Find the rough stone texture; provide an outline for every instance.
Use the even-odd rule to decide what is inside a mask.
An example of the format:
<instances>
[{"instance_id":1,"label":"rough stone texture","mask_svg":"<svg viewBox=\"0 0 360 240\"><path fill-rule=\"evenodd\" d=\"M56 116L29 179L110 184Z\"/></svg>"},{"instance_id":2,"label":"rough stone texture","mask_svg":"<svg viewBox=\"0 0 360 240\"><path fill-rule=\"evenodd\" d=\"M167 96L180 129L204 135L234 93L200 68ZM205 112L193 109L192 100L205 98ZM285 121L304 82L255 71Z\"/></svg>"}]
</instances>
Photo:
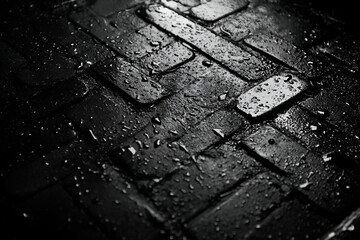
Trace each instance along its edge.
<instances>
[{"instance_id":1,"label":"rough stone texture","mask_svg":"<svg viewBox=\"0 0 360 240\"><path fill-rule=\"evenodd\" d=\"M244 113L252 118L256 118L269 113L273 111L281 105L286 103L295 97L303 92L307 88L307 83L296 76L292 74L288 73L272 77L257 85L251 89L239 96L237 108Z\"/></svg>"},{"instance_id":2,"label":"rough stone texture","mask_svg":"<svg viewBox=\"0 0 360 240\"><path fill-rule=\"evenodd\" d=\"M166 90L159 84L147 78L146 74L128 62L125 61L120 58L115 58L99 64L95 66L95 71L99 74L103 76L108 82L114 85L133 100L138 103L143 104L151 104L160 99L168 94Z\"/></svg>"},{"instance_id":3,"label":"rough stone texture","mask_svg":"<svg viewBox=\"0 0 360 240\"><path fill-rule=\"evenodd\" d=\"M270 211L281 201L285 194L278 186L271 182L272 180L265 175L261 175L258 177L250 180L243 185L238 191L227 197L217 206L207 211L191 221L188 228L190 232L200 239L217 239L244 238L247 232L256 226L266 215Z\"/></svg>"}]
</instances>

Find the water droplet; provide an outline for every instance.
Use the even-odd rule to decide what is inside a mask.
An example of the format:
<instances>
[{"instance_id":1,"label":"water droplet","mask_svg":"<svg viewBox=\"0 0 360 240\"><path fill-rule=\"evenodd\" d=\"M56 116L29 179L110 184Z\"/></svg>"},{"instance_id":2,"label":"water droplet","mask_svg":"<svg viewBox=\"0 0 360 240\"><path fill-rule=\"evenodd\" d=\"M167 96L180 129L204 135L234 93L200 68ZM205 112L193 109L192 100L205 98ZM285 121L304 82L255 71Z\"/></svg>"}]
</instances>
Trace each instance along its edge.
<instances>
[{"instance_id":1,"label":"water droplet","mask_svg":"<svg viewBox=\"0 0 360 240\"><path fill-rule=\"evenodd\" d=\"M227 93L225 93L221 95L217 98L221 101L224 101L226 99L227 95Z\"/></svg>"},{"instance_id":2,"label":"water droplet","mask_svg":"<svg viewBox=\"0 0 360 240\"><path fill-rule=\"evenodd\" d=\"M98 142L98 139L94 133L92 129L89 129L89 132L91 136L93 139L94 140L97 142Z\"/></svg>"},{"instance_id":3,"label":"water droplet","mask_svg":"<svg viewBox=\"0 0 360 240\"><path fill-rule=\"evenodd\" d=\"M320 116L325 118L329 116L330 115L329 111L325 110L318 110L316 111L319 116L320 114Z\"/></svg>"},{"instance_id":4,"label":"water droplet","mask_svg":"<svg viewBox=\"0 0 360 240\"><path fill-rule=\"evenodd\" d=\"M136 149L134 147L130 146L126 149L133 155L137 154L136 153Z\"/></svg>"},{"instance_id":5,"label":"water droplet","mask_svg":"<svg viewBox=\"0 0 360 240\"><path fill-rule=\"evenodd\" d=\"M161 143L160 139L156 140L154 143L154 147L158 147L162 144Z\"/></svg>"},{"instance_id":6,"label":"water droplet","mask_svg":"<svg viewBox=\"0 0 360 240\"><path fill-rule=\"evenodd\" d=\"M152 120L152 122L156 124L161 125L161 121L159 117L153 117Z\"/></svg>"},{"instance_id":7,"label":"water droplet","mask_svg":"<svg viewBox=\"0 0 360 240\"><path fill-rule=\"evenodd\" d=\"M324 154L322 157L322 158L324 162L328 162L332 160L332 158L331 154L327 153L328 154Z\"/></svg>"},{"instance_id":8,"label":"water droplet","mask_svg":"<svg viewBox=\"0 0 360 240\"><path fill-rule=\"evenodd\" d=\"M302 189L307 188L311 183L307 180L306 179L305 183L300 184L299 187Z\"/></svg>"},{"instance_id":9,"label":"water droplet","mask_svg":"<svg viewBox=\"0 0 360 240\"><path fill-rule=\"evenodd\" d=\"M213 65L213 63L212 62L208 60L204 60L203 62L202 60L202 63L204 66L209 67Z\"/></svg>"},{"instance_id":10,"label":"water droplet","mask_svg":"<svg viewBox=\"0 0 360 240\"><path fill-rule=\"evenodd\" d=\"M271 137L268 141L268 143L272 145L276 143L276 141L272 138Z\"/></svg>"},{"instance_id":11,"label":"water droplet","mask_svg":"<svg viewBox=\"0 0 360 240\"><path fill-rule=\"evenodd\" d=\"M222 138L226 137L225 136L221 129L213 129L213 132Z\"/></svg>"}]
</instances>

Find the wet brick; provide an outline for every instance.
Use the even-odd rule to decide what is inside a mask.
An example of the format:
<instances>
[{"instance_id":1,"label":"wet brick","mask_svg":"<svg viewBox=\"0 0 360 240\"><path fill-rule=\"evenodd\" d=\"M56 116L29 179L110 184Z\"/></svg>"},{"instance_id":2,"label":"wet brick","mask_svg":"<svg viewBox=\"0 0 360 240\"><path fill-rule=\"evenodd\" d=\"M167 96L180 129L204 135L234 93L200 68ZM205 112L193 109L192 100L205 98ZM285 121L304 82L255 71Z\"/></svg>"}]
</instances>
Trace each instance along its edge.
<instances>
[{"instance_id":1,"label":"wet brick","mask_svg":"<svg viewBox=\"0 0 360 240\"><path fill-rule=\"evenodd\" d=\"M210 209L200 215L191 221L188 226L188 230L199 239L241 239L245 237L246 233L252 229L278 204L279 204L286 193L278 186L274 183L272 179L265 175L261 175L252 179L251 179L242 185L242 187L236 192L222 200L217 206Z\"/></svg>"},{"instance_id":2,"label":"wet brick","mask_svg":"<svg viewBox=\"0 0 360 240\"><path fill-rule=\"evenodd\" d=\"M140 59L146 55L156 51L167 45L173 41L173 39L167 35L151 25L148 25L133 32L127 32L123 34L116 33L117 35L108 39L107 45L117 52L125 57L133 60ZM121 23L122 26L125 23Z\"/></svg>"},{"instance_id":3,"label":"wet brick","mask_svg":"<svg viewBox=\"0 0 360 240\"><path fill-rule=\"evenodd\" d=\"M311 77L315 77L324 74L326 68L319 58L315 58L312 54L307 52L285 40L279 38L272 34L266 33L260 33L256 35L252 35L248 38L244 39L245 43L277 59L287 65L301 72L306 76Z\"/></svg>"},{"instance_id":4,"label":"wet brick","mask_svg":"<svg viewBox=\"0 0 360 240\"><path fill-rule=\"evenodd\" d=\"M333 128L332 126L321 120L313 117L311 114L297 106L294 106L284 113L279 115L275 120L276 126L285 130L302 141L307 147L313 151L318 152L320 155L336 151L342 154L348 163L351 159L357 159L359 155L359 140L355 137L348 135L346 135Z\"/></svg>"},{"instance_id":5,"label":"wet brick","mask_svg":"<svg viewBox=\"0 0 360 240\"><path fill-rule=\"evenodd\" d=\"M78 164L74 154L69 147L57 149L42 157L24 165L17 167L14 169L2 179L2 185L8 193L18 198L31 195L39 191L64 178L75 170L76 165Z\"/></svg>"},{"instance_id":6,"label":"wet brick","mask_svg":"<svg viewBox=\"0 0 360 240\"><path fill-rule=\"evenodd\" d=\"M20 54L16 52L12 49L4 42L0 39L0 49L2 57L0 59L0 76L5 76L13 72L26 61Z\"/></svg>"},{"instance_id":7,"label":"wet brick","mask_svg":"<svg viewBox=\"0 0 360 240\"><path fill-rule=\"evenodd\" d=\"M187 0L183 1L169 0L161 0L161 4L162 4L167 7L177 12L187 12L192 6L196 6L200 4L200 0Z\"/></svg>"},{"instance_id":8,"label":"wet brick","mask_svg":"<svg viewBox=\"0 0 360 240\"><path fill-rule=\"evenodd\" d=\"M157 182L169 174L175 171L178 167L177 163L186 162L190 155L177 144L173 142L171 145L171 149L167 144L163 144L160 139L150 144L157 145L153 147L147 146L147 142L142 143L135 140L131 144L114 150L111 154L112 162L114 165L125 170L130 171L131 175L133 175L136 180L143 181L151 181ZM151 182L148 184L151 185Z\"/></svg>"},{"instance_id":9,"label":"wet brick","mask_svg":"<svg viewBox=\"0 0 360 240\"><path fill-rule=\"evenodd\" d=\"M289 73L284 74L272 77L263 82L244 93L238 98L238 103L237 107L239 110L252 118L260 117L263 115L273 111L281 105L289 101L293 98L302 93L307 87L307 83L296 76Z\"/></svg>"},{"instance_id":10,"label":"wet brick","mask_svg":"<svg viewBox=\"0 0 360 240\"><path fill-rule=\"evenodd\" d=\"M47 9L52 9L64 6L75 2L76 0L44 0L36 0L40 5Z\"/></svg>"},{"instance_id":11,"label":"wet brick","mask_svg":"<svg viewBox=\"0 0 360 240\"><path fill-rule=\"evenodd\" d=\"M29 59L35 59L50 55L54 49L52 43L41 34L33 29L32 27L27 24L22 22L18 23L19 22L13 23L10 21L4 28L5 30L2 36L6 42L8 42L11 46L22 54Z\"/></svg>"},{"instance_id":12,"label":"wet brick","mask_svg":"<svg viewBox=\"0 0 360 240\"><path fill-rule=\"evenodd\" d=\"M4 138L1 143L5 148L5 156L9 156L3 161L5 162L24 159L38 157L49 152L50 151L70 143L76 137L76 133L69 125L69 121L66 120L64 116L54 116L50 118L46 118L34 123L22 124L9 124L8 129L2 130Z\"/></svg>"},{"instance_id":13,"label":"wet brick","mask_svg":"<svg viewBox=\"0 0 360 240\"><path fill-rule=\"evenodd\" d=\"M65 48L69 54L74 55L82 54L93 47L94 43L90 36L77 28L71 22L64 18L54 17L48 14L42 13L39 18L37 18L34 24L33 23L34 28L46 35L47 38L51 39Z\"/></svg>"},{"instance_id":14,"label":"wet brick","mask_svg":"<svg viewBox=\"0 0 360 240\"><path fill-rule=\"evenodd\" d=\"M246 154L244 150L237 149L234 143L229 142L217 147L212 148L193 158L195 163L178 171L168 179L161 182L151 190L151 194L156 206L168 214L173 221L183 222L201 210L205 209L218 195L225 195L229 194L228 190L233 188L239 182L249 178L255 174L261 171L260 165L254 160Z\"/></svg>"},{"instance_id":15,"label":"wet brick","mask_svg":"<svg viewBox=\"0 0 360 240\"><path fill-rule=\"evenodd\" d=\"M250 80L258 79L264 75L269 74L269 72L274 71L274 65L264 58L258 57L248 52L228 41L218 36L201 26L196 24L176 13L166 8L157 5L153 5L146 9L142 9L139 13L145 18L161 28L184 40L193 46L211 57L236 73Z\"/></svg>"},{"instance_id":16,"label":"wet brick","mask_svg":"<svg viewBox=\"0 0 360 240\"><path fill-rule=\"evenodd\" d=\"M23 83L29 85L51 85L57 82L70 78L75 75L76 68L76 62L73 60L63 56L60 53L53 52L46 56L38 59L23 66L17 71L16 75L19 80Z\"/></svg>"},{"instance_id":17,"label":"wet brick","mask_svg":"<svg viewBox=\"0 0 360 240\"><path fill-rule=\"evenodd\" d=\"M327 91L322 91L314 97L307 99L300 104L308 109L319 117L334 125L339 128L341 132L349 132L359 121L359 113L356 111L348 104L338 97L334 95Z\"/></svg>"},{"instance_id":18,"label":"wet brick","mask_svg":"<svg viewBox=\"0 0 360 240\"><path fill-rule=\"evenodd\" d=\"M360 48L358 44L358 38L351 33L346 31L345 33L341 34L335 38L322 44L318 47L320 51L331 56L336 59L341 61L347 64L354 70L359 70L360 56L359 58Z\"/></svg>"},{"instance_id":19,"label":"wet brick","mask_svg":"<svg viewBox=\"0 0 360 240\"><path fill-rule=\"evenodd\" d=\"M170 69L175 68L182 64L183 64L193 58L193 53L189 49L179 42L176 42L172 44L165 47L160 50L153 53L141 59L141 65L148 68L150 73L160 73Z\"/></svg>"},{"instance_id":20,"label":"wet brick","mask_svg":"<svg viewBox=\"0 0 360 240\"><path fill-rule=\"evenodd\" d=\"M205 2L200 5L194 7L190 9L191 15L192 15L202 20L207 21L215 21L223 17L241 9L247 6L248 2L248 0L240 0L242 1L230 0L222 1L218 0L215 0L211 1Z\"/></svg>"},{"instance_id":21,"label":"wet brick","mask_svg":"<svg viewBox=\"0 0 360 240\"><path fill-rule=\"evenodd\" d=\"M117 89L124 93L128 96L134 101L141 104L151 104L165 96L168 95L167 91L159 84L147 78L147 76L140 70L135 67L129 63L125 61L120 58L116 58L105 62L106 63L100 63L95 66L95 71L104 77L104 79L117 87Z\"/></svg>"},{"instance_id":22,"label":"wet brick","mask_svg":"<svg viewBox=\"0 0 360 240\"><path fill-rule=\"evenodd\" d=\"M158 45L155 46L151 45L150 41L147 40L145 36L142 35L135 32L128 35L118 35L109 39L109 44L108 42L109 47L123 56L132 59L132 60L143 57L145 55L159 49Z\"/></svg>"},{"instance_id":23,"label":"wet brick","mask_svg":"<svg viewBox=\"0 0 360 240\"><path fill-rule=\"evenodd\" d=\"M310 10L309 6L301 6L301 4L290 2L251 1L250 6L245 10L231 15L221 20L215 24L214 31L217 33L228 37L235 41L239 41L251 35L256 35L264 30L268 33L272 33L289 42L297 46L306 48L319 42L327 37L331 36L332 26L322 18L318 16L314 12Z\"/></svg>"},{"instance_id":24,"label":"wet brick","mask_svg":"<svg viewBox=\"0 0 360 240\"><path fill-rule=\"evenodd\" d=\"M66 116L78 127L85 133L88 138L94 142L109 146L113 145L116 140L125 138L135 131L137 131L137 127L141 127L142 122L140 121L142 114L138 112L125 102L120 99L116 102L101 94L97 94L88 97L82 102L74 106L66 112Z\"/></svg>"},{"instance_id":25,"label":"wet brick","mask_svg":"<svg viewBox=\"0 0 360 240\"><path fill-rule=\"evenodd\" d=\"M56 111L65 107L70 104L83 98L88 92L88 87L80 79L74 78L58 83L51 87L45 88L33 97L29 99L25 102L17 106L12 106L11 112L12 110L13 114L25 120L32 121L37 120L43 117L47 116ZM46 100L44 103L44 98Z\"/></svg>"},{"instance_id":26,"label":"wet brick","mask_svg":"<svg viewBox=\"0 0 360 240\"><path fill-rule=\"evenodd\" d=\"M270 126L266 126L261 128L256 132L244 139L244 143L250 150L255 152L262 159L271 163L281 170L290 174L290 177L298 189L307 195L317 204L321 206L327 211L334 213L339 213L343 214L354 206L356 202L359 198L358 194L353 194L358 190L360 186L349 170L341 167L335 166L321 157L314 154L296 142Z\"/></svg>"},{"instance_id":27,"label":"wet brick","mask_svg":"<svg viewBox=\"0 0 360 240\"><path fill-rule=\"evenodd\" d=\"M81 5L85 5L98 14L105 17L118 12L122 13L121 11L132 7L145 1L146 0L139 0L135 1L129 0L123 0L121 1L107 1L105 2L101 1L97 1L85 2L85 4L81 4Z\"/></svg>"},{"instance_id":28,"label":"wet brick","mask_svg":"<svg viewBox=\"0 0 360 240\"><path fill-rule=\"evenodd\" d=\"M99 16L92 12L88 9L85 8L81 10L82 11L72 13L70 16L70 20L77 24L88 31L89 33L97 38L102 41L106 41L109 37L114 36L117 34L117 30L115 26L113 26L109 23L110 21L100 16Z\"/></svg>"},{"instance_id":29,"label":"wet brick","mask_svg":"<svg viewBox=\"0 0 360 240\"><path fill-rule=\"evenodd\" d=\"M116 28L118 34L121 35L128 34L131 32L137 31L140 29L150 27L150 25L149 25L135 14L135 8L133 9L129 9L115 13L107 18L112 26ZM154 31L155 35L157 35L157 31Z\"/></svg>"},{"instance_id":30,"label":"wet brick","mask_svg":"<svg viewBox=\"0 0 360 240\"><path fill-rule=\"evenodd\" d=\"M54 239L65 239L82 238L84 237L88 239L107 239L100 231L92 220L86 215L74 204L73 200L60 185L55 185L50 188L21 203L14 206L8 214L9 214L4 230L7 235L18 239L33 238L46 239L49 235ZM10 206L6 206L5 213L9 210ZM18 227L23 230L18 231Z\"/></svg>"},{"instance_id":31,"label":"wet brick","mask_svg":"<svg viewBox=\"0 0 360 240\"><path fill-rule=\"evenodd\" d=\"M159 239L160 230L156 225L164 220L149 203L149 201L141 196L132 184L114 171L111 167L106 167L103 174L95 173L85 170L68 179L66 183L67 189L79 202L96 221L100 223L111 238L122 239ZM137 229L140 231L133 231Z\"/></svg>"},{"instance_id":32,"label":"wet brick","mask_svg":"<svg viewBox=\"0 0 360 240\"><path fill-rule=\"evenodd\" d=\"M168 45L174 41L174 39L167 34L161 31L157 28L152 25L148 25L136 31L138 33L146 37L146 38L150 43L152 45L159 45L160 48L164 47Z\"/></svg>"},{"instance_id":33,"label":"wet brick","mask_svg":"<svg viewBox=\"0 0 360 240\"><path fill-rule=\"evenodd\" d=\"M330 220L320 214L312 207L296 199L291 200L283 203L279 209L277 209L272 213L263 221L255 227L246 239L252 240L253 239L317 239L321 237L324 232L330 228L333 224Z\"/></svg>"},{"instance_id":34,"label":"wet brick","mask_svg":"<svg viewBox=\"0 0 360 240\"><path fill-rule=\"evenodd\" d=\"M70 19L77 24L88 31L92 35L101 41L108 42L111 37L113 38L117 36L128 35L136 30L146 26L146 23L139 18L133 14L133 11L125 11L114 14L107 18L102 17L93 12L87 8L83 8L81 11L77 12L71 14Z\"/></svg>"}]
</instances>

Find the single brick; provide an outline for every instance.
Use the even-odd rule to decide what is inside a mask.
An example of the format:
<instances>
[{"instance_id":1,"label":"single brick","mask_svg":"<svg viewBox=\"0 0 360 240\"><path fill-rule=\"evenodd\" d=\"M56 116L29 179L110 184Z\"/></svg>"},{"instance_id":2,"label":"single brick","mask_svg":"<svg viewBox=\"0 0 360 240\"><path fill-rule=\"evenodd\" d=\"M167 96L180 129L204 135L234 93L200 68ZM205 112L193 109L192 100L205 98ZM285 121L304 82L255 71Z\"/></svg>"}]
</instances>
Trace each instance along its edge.
<instances>
[{"instance_id":1,"label":"single brick","mask_svg":"<svg viewBox=\"0 0 360 240\"><path fill-rule=\"evenodd\" d=\"M118 34L117 31L116 27L111 24L110 25L110 20L107 19L97 15L86 8L85 8L78 12L74 12L70 15L70 19L77 24L88 31L91 34L97 38L102 41L106 41L109 37L114 36Z\"/></svg>"},{"instance_id":2,"label":"single brick","mask_svg":"<svg viewBox=\"0 0 360 240\"><path fill-rule=\"evenodd\" d=\"M280 203L285 194L273 181L272 179L265 175L261 175L252 179L247 182L235 193L225 199L215 207L207 211L190 221L188 226L188 230L199 239L243 239L248 231L254 228L276 205Z\"/></svg>"},{"instance_id":3,"label":"single brick","mask_svg":"<svg viewBox=\"0 0 360 240\"><path fill-rule=\"evenodd\" d=\"M111 146L118 138L122 139L136 131L138 127L140 128L142 124L142 114L138 112L125 102L120 99L116 103L108 98L101 94L97 94L87 98L82 102L69 109L66 114L69 119L77 126L92 140L102 144Z\"/></svg>"},{"instance_id":4,"label":"single brick","mask_svg":"<svg viewBox=\"0 0 360 240\"><path fill-rule=\"evenodd\" d=\"M72 3L76 1L77 0L35 0L42 6L47 9L53 9L67 5Z\"/></svg>"},{"instance_id":5,"label":"single brick","mask_svg":"<svg viewBox=\"0 0 360 240\"><path fill-rule=\"evenodd\" d=\"M347 161L344 162L345 165L349 164L350 158L354 159L358 158L360 149L359 148L359 139L353 136L344 134L335 129L330 125L325 122L315 118L306 111L297 106L293 106L285 113L279 115L275 120L275 124L281 128L286 130L299 139L311 150L317 152L321 155L333 152L340 152Z\"/></svg>"},{"instance_id":6,"label":"single brick","mask_svg":"<svg viewBox=\"0 0 360 240\"><path fill-rule=\"evenodd\" d=\"M136 5L145 1L146 0L139 0L135 1L129 0L115 1L111 1L107 0L109 1L104 1L100 2L96 1L90 2L85 2L85 4L95 12L100 15L105 17L110 15L132 7Z\"/></svg>"},{"instance_id":7,"label":"single brick","mask_svg":"<svg viewBox=\"0 0 360 240\"><path fill-rule=\"evenodd\" d=\"M13 114L21 117L25 120L36 120L51 114L64 107L78 100L83 98L88 92L88 88L83 81L76 78L71 78L71 79L58 83L53 86L45 88L33 97L21 104L16 107ZM46 100L44 103L44 98Z\"/></svg>"},{"instance_id":8,"label":"single brick","mask_svg":"<svg viewBox=\"0 0 360 240\"><path fill-rule=\"evenodd\" d=\"M226 143L220 146L212 148L193 158L194 164L181 169L169 178L159 183L151 190L151 194L156 206L168 214L172 220L179 222L183 222L194 214L208 206L210 202L222 193L227 194L229 189L233 188L238 182L249 178L260 171L260 164L247 155L244 150L237 149L234 143Z\"/></svg>"},{"instance_id":9,"label":"single brick","mask_svg":"<svg viewBox=\"0 0 360 240\"><path fill-rule=\"evenodd\" d=\"M219 0L213 0L211 1L205 2L195 7L191 8L190 13L194 16L202 20L207 21L215 21L221 18L241 9L247 6L249 2L247 1L249 0L239 0L241 1L233 0L227 0L223 1Z\"/></svg>"},{"instance_id":10,"label":"single brick","mask_svg":"<svg viewBox=\"0 0 360 240\"><path fill-rule=\"evenodd\" d=\"M210 56L223 65L240 75L250 80L257 79L274 70L274 65L264 58L260 58L236 45L218 36L205 28L166 8L159 5L152 5L148 7L150 8L138 10L140 14L149 21L163 29L182 39L201 51Z\"/></svg>"},{"instance_id":11,"label":"single brick","mask_svg":"<svg viewBox=\"0 0 360 240\"><path fill-rule=\"evenodd\" d=\"M33 194L41 190L62 179L74 171L77 164L75 156L73 152L69 148L65 147L65 148L56 149L48 154L27 164L14 169L2 179L2 184L6 191L12 195L19 198Z\"/></svg>"},{"instance_id":12,"label":"single brick","mask_svg":"<svg viewBox=\"0 0 360 240\"><path fill-rule=\"evenodd\" d=\"M14 71L20 66L25 63L26 60L18 53L9 47L6 43L1 40L0 41L0 50L1 54L0 63L0 76L4 76L8 75Z\"/></svg>"},{"instance_id":13,"label":"single brick","mask_svg":"<svg viewBox=\"0 0 360 240\"><path fill-rule=\"evenodd\" d=\"M159 30L155 26L151 25L148 25L144 27L137 30L138 33L146 37L147 40L151 42L149 43L152 45L159 45L160 47L161 48L170 44L175 40L167 34Z\"/></svg>"},{"instance_id":14,"label":"single brick","mask_svg":"<svg viewBox=\"0 0 360 240\"><path fill-rule=\"evenodd\" d=\"M266 126L261 128L256 132L244 139L244 144L264 160L269 162L278 168L290 174L290 177L298 189L307 195L316 203L331 213L339 213L343 214L350 210L360 196L353 193L360 189L360 184L352 175L356 173L350 170L335 166L326 162L333 160L317 156L296 142L270 126Z\"/></svg>"},{"instance_id":15,"label":"single brick","mask_svg":"<svg viewBox=\"0 0 360 240\"><path fill-rule=\"evenodd\" d=\"M162 216L157 213L148 200L142 197L133 185L116 172L111 167L106 166L102 173L93 173L86 170L67 179L67 189L73 197L78 198L79 203L85 208L90 215L98 221L112 238L117 239L159 239L160 231L161 227L156 225L163 220ZM136 231L140 229L142 231Z\"/></svg>"},{"instance_id":16,"label":"single brick","mask_svg":"<svg viewBox=\"0 0 360 240\"><path fill-rule=\"evenodd\" d=\"M125 61L120 58L116 58L107 61L103 63L100 63L95 66L95 71L101 75L109 82L117 87L121 91L131 98L134 101L141 104L151 104L165 96L168 95L167 91L159 84L147 78L147 76L140 70L139 70L131 64Z\"/></svg>"},{"instance_id":17,"label":"single brick","mask_svg":"<svg viewBox=\"0 0 360 240\"><path fill-rule=\"evenodd\" d=\"M60 185L55 185L38 194L14 206L10 213L5 226L4 231L8 233L7 236L11 236L18 239L31 238L35 238L44 239L50 236L55 239L71 239L75 238L98 239L103 240L107 239L104 235L90 218L74 204L73 200ZM18 232L18 228L23 229Z\"/></svg>"},{"instance_id":18,"label":"single brick","mask_svg":"<svg viewBox=\"0 0 360 240\"><path fill-rule=\"evenodd\" d=\"M33 25L33 27L47 36L47 38L51 39L59 44L65 48L69 54L74 55L81 54L86 51L93 47L94 42L89 35L78 29L69 21L64 18L54 17L48 14L42 13L39 18L38 17Z\"/></svg>"},{"instance_id":19,"label":"single brick","mask_svg":"<svg viewBox=\"0 0 360 240\"><path fill-rule=\"evenodd\" d=\"M348 32L346 32L337 37L322 44L318 48L319 50L331 56L336 59L341 61L347 64L355 70L359 70L360 59L359 55L360 51L360 46L358 45L359 37L355 36Z\"/></svg>"},{"instance_id":20,"label":"single brick","mask_svg":"<svg viewBox=\"0 0 360 240\"><path fill-rule=\"evenodd\" d=\"M315 77L324 74L325 68L324 63L320 59L316 58L310 53L303 50L289 42L278 37L273 34L267 33L260 33L256 35L252 35L244 40L247 44L277 59L287 65L299 71L305 75L309 77Z\"/></svg>"},{"instance_id":21,"label":"single brick","mask_svg":"<svg viewBox=\"0 0 360 240\"><path fill-rule=\"evenodd\" d=\"M67 58L56 52L53 52L48 55L38 59L32 62L27 64L19 69L16 75L19 80L23 83L29 85L50 85L55 83L69 78L75 75L76 68L76 62L71 59Z\"/></svg>"},{"instance_id":22,"label":"single brick","mask_svg":"<svg viewBox=\"0 0 360 240\"><path fill-rule=\"evenodd\" d=\"M157 182L177 169L179 164L184 163L191 157L183 148L181 144L173 143L169 146L168 144L164 144L158 139L154 143L150 143L155 147L150 147L147 142L141 142L137 140L126 146L116 149L111 153L112 163L118 167L128 171L138 180L152 181Z\"/></svg>"},{"instance_id":23,"label":"single brick","mask_svg":"<svg viewBox=\"0 0 360 240\"><path fill-rule=\"evenodd\" d=\"M218 21L213 28L216 33L221 34L230 38L235 41L239 41L248 36L257 34L264 31L275 34L293 44L297 46L307 48L330 36L334 30L329 23L322 18L315 14L313 10L307 6L301 6L301 4L288 2L250 1L251 2L249 6L246 10L238 12Z\"/></svg>"},{"instance_id":24,"label":"single brick","mask_svg":"<svg viewBox=\"0 0 360 240\"><path fill-rule=\"evenodd\" d=\"M298 95L302 93L307 87L307 83L301 79L294 75L289 73L284 73L284 74L272 77L263 82L244 93L238 98L238 103L237 107L240 111L253 118L261 117L263 115L273 111L281 105L287 102Z\"/></svg>"},{"instance_id":25,"label":"single brick","mask_svg":"<svg viewBox=\"0 0 360 240\"><path fill-rule=\"evenodd\" d=\"M187 5L187 3L181 3L180 1L172 0L161 0L161 4L162 4L167 7L177 12L186 12L193 6ZM195 6L196 6L200 4L200 0L196 0L192 1L186 1Z\"/></svg>"},{"instance_id":26,"label":"single brick","mask_svg":"<svg viewBox=\"0 0 360 240\"><path fill-rule=\"evenodd\" d=\"M141 58L147 54L157 50L159 49L160 45L157 44L153 45L151 43L146 37L136 32L125 35L117 35L114 37L109 38L108 46L112 49L120 54L125 57L129 58L133 60L139 58Z\"/></svg>"},{"instance_id":27,"label":"single brick","mask_svg":"<svg viewBox=\"0 0 360 240\"><path fill-rule=\"evenodd\" d=\"M94 43L91 49L88 50L80 54L78 54L74 56L79 62L77 66L75 67L79 70L83 70L99 62L101 62L111 58L115 58L115 53L100 43Z\"/></svg>"},{"instance_id":28,"label":"single brick","mask_svg":"<svg viewBox=\"0 0 360 240\"><path fill-rule=\"evenodd\" d=\"M11 21L8 21L4 28L5 29L2 36L11 46L22 54L27 58L32 60L35 59L50 55L53 51L54 47L52 43L41 34L33 29L33 28L26 23L22 22L18 23L18 22L13 23L13 25Z\"/></svg>"},{"instance_id":29,"label":"single brick","mask_svg":"<svg viewBox=\"0 0 360 240\"><path fill-rule=\"evenodd\" d=\"M165 47L160 50L153 53L141 59L141 65L148 68L150 73L160 73L165 71L176 67L190 60L194 56L193 52L186 47L182 44L178 42L172 44Z\"/></svg>"},{"instance_id":30,"label":"single brick","mask_svg":"<svg viewBox=\"0 0 360 240\"><path fill-rule=\"evenodd\" d=\"M359 123L360 117L359 113L355 109L345 102L339 97L327 91L321 91L320 93L313 97L305 100L300 104L321 118L334 125L339 128L341 132L345 132L349 131Z\"/></svg>"},{"instance_id":31,"label":"single brick","mask_svg":"<svg viewBox=\"0 0 360 240\"><path fill-rule=\"evenodd\" d=\"M9 157L3 162L13 161L17 159L21 160L40 156L49 152L52 150L70 143L76 136L76 132L72 130L64 116L54 116L54 117L42 119L34 123L22 124L24 123L16 124L9 124L8 128L2 131L4 137L1 142L4 147L5 155Z\"/></svg>"},{"instance_id":32,"label":"single brick","mask_svg":"<svg viewBox=\"0 0 360 240\"><path fill-rule=\"evenodd\" d=\"M317 212L314 208L301 202L295 198L290 201L284 202L279 209L276 210L267 217L264 221L259 224L251 231L246 239L252 240L253 239L319 239L325 231L329 229L333 225L331 221Z\"/></svg>"},{"instance_id":33,"label":"single brick","mask_svg":"<svg viewBox=\"0 0 360 240\"><path fill-rule=\"evenodd\" d=\"M121 35L128 34L131 32L133 32L145 27L149 25L135 14L135 8L133 9L126 9L126 10L115 13L107 18L107 19L111 20L109 22L112 26L116 28L118 34Z\"/></svg>"}]
</instances>

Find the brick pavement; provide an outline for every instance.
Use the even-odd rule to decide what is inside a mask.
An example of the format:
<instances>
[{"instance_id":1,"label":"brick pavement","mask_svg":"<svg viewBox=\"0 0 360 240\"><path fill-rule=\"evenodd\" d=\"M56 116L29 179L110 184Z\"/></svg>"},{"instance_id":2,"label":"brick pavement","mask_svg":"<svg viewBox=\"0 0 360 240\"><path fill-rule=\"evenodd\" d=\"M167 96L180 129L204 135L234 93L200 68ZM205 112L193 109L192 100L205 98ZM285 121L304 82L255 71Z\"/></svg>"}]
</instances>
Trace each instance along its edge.
<instances>
[{"instance_id":1,"label":"brick pavement","mask_svg":"<svg viewBox=\"0 0 360 240\"><path fill-rule=\"evenodd\" d=\"M6 0L0 11L0 75L1 79L0 134L0 180L1 232L10 239L46 238L59 239L190 239L358 239L360 226L359 195L360 150L359 65L360 43L352 17L353 11L332 1L326 6L311 1L225 0L133 0L93 1L71 0Z\"/></svg>"}]
</instances>

